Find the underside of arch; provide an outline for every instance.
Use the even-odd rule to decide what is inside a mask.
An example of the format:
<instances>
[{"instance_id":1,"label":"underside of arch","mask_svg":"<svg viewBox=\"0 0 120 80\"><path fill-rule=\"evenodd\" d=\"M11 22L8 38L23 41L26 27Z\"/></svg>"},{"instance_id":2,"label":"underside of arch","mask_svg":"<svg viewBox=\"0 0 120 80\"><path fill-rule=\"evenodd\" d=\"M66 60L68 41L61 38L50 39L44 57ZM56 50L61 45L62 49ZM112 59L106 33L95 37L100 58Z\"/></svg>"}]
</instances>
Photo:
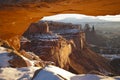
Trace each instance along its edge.
<instances>
[{"instance_id":1,"label":"underside of arch","mask_svg":"<svg viewBox=\"0 0 120 80\"><path fill-rule=\"evenodd\" d=\"M5 0L0 0L0 38L5 39L7 39L15 35L21 35L27 28L30 24L31 22L35 22L41 19L42 17L52 15L63 13L73 13L89 15L97 16L100 15L115 15L120 14L120 8L119 3L120 5L120 0L33 0L18 0L16 3L15 0L9 0L11 1Z\"/></svg>"}]
</instances>

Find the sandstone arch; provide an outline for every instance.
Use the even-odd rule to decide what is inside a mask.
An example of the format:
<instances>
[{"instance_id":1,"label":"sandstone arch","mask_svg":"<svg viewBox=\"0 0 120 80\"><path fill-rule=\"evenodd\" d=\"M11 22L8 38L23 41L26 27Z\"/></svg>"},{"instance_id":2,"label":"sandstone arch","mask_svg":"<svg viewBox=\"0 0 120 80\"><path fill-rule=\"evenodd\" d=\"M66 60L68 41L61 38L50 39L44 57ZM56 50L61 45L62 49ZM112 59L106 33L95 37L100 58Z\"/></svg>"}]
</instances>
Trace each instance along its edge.
<instances>
[{"instance_id":1,"label":"sandstone arch","mask_svg":"<svg viewBox=\"0 0 120 80\"><path fill-rule=\"evenodd\" d=\"M6 39L11 37L12 36L17 35L21 35L27 28L30 24L32 22L38 21L40 19L44 16L47 16L62 13L77 13L89 15L95 15L93 16L102 15L113 15L120 14L120 8L119 3L120 5L120 0L51 0L53 1L47 0L35 0L35 2L34 2L31 0L18 0L16 3L15 0L9 0L11 1L5 0L0 0L0 38ZM9 37L8 35L9 33Z\"/></svg>"},{"instance_id":2,"label":"sandstone arch","mask_svg":"<svg viewBox=\"0 0 120 80\"><path fill-rule=\"evenodd\" d=\"M27 2L28 0L23 0L24 1L19 3L14 2L13 4L9 3L7 3L6 5L7 0L0 0L0 38L1 38L8 41L8 43L18 50L19 50L17 46L19 45L19 43L18 41L17 45L16 42L17 39L14 36L18 35L18 38L27 28L30 24L31 22L35 22L42 18L43 16L47 16L62 13L77 13L89 15L95 15L93 16L102 15L108 15L106 14L112 15L119 14L120 12L120 8L119 6L120 0L51 0L54 2L49 2L49 0L40 0L38 1L43 1L39 3L37 2ZM2 1L6 1L6 2L3 3L5 4L1 4ZM9 1L13 1L15 0L11 0ZM22 0L18 0L18 1L22 1ZM15 45L13 45L11 44L15 44ZM15 41L13 41L14 39ZM33 0L30 0L31 1ZM12 40L12 43L11 42ZM75 57L76 59L76 56Z\"/></svg>"}]
</instances>

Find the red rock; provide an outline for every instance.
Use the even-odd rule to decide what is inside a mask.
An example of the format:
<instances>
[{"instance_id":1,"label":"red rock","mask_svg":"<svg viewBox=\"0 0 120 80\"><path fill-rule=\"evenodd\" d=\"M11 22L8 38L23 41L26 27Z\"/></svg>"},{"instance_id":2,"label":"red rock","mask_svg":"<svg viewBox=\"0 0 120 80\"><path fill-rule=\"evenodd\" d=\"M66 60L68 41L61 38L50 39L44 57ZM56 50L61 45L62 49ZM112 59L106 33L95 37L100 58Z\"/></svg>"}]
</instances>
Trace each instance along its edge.
<instances>
[{"instance_id":1,"label":"red rock","mask_svg":"<svg viewBox=\"0 0 120 80\"><path fill-rule=\"evenodd\" d=\"M72 71L72 70L76 73L88 73L92 71L96 71L102 73L111 72L111 73L115 71L112 71L112 67L109 64L110 61L99 55L100 54L95 53L92 51L87 47L88 45L86 41L85 34L84 32L79 30L78 26L74 27L74 29L71 25L67 25L67 27L65 27L65 26L61 28L61 24L56 22L50 23L49 22L47 23L51 26L50 29L52 28L53 32L55 30L62 36L56 35L53 33L47 33L47 34L43 32L44 33L36 33L32 36L29 36L33 34L29 34L24 36L31 40L31 41L24 46L24 45L21 45L21 47L24 47L25 50L32 51L42 59L42 60L47 61L51 61L55 63L55 65L65 69L68 70ZM39 25L42 25L43 22L40 22ZM28 33L29 31L29 30L25 32ZM58 25L56 26L52 26L54 25ZM60 30L62 31L59 31Z\"/></svg>"},{"instance_id":2,"label":"red rock","mask_svg":"<svg viewBox=\"0 0 120 80\"><path fill-rule=\"evenodd\" d=\"M47 23L48 22L42 22L40 23L32 23L24 34L25 35L33 34L38 33L48 33L49 31L49 27Z\"/></svg>"},{"instance_id":3,"label":"red rock","mask_svg":"<svg viewBox=\"0 0 120 80\"><path fill-rule=\"evenodd\" d=\"M10 63L12 67L19 67L17 68L23 67L27 67L33 65L28 61L24 60L22 57L17 55L13 53L11 53L11 56L13 56L13 60L12 58L9 62Z\"/></svg>"},{"instance_id":4,"label":"red rock","mask_svg":"<svg viewBox=\"0 0 120 80\"><path fill-rule=\"evenodd\" d=\"M12 37L6 40L7 45L11 46L12 48L18 51L20 48L20 36L17 35L17 36Z\"/></svg>"}]
</instances>

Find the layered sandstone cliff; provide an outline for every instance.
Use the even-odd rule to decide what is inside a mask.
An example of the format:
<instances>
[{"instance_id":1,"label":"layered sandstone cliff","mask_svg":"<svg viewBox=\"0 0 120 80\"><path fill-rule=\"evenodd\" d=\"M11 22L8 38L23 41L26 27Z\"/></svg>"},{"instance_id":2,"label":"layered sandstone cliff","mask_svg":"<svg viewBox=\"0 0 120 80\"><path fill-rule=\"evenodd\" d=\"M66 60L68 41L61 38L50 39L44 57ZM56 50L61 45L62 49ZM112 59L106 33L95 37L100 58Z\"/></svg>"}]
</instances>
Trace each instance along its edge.
<instances>
[{"instance_id":1,"label":"layered sandstone cliff","mask_svg":"<svg viewBox=\"0 0 120 80\"><path fill-rule=\"evenodd\" d=\"M49 32L48 30L48 26L45 27L46 24L43 21L40 26L36 25L37 23L34 25L34 29L32 29L33 25L32 24L24 34L24 37L28 38L31 41L29 42L21 42L22 46L21 44L21 49L25 49L27 51L31 51L33 52L37 55L43 60L47 61L51 61L55 63L56 65L61 67L62 68L66 69L68 68L67 64L68 66L68 58L71 52L71 47L70 43L61 36L54 33ZM36 32L32 32L34 31L36 30Z\"/></svg>"},{"instance_id":2,"label":"layered sandstone cliff","mask_svg":"<svg viewBox=\"0 0 120 80\"><path fill-rule=\"evenodd\" d=\"M0 40L0 59L1 57L0 61L1 59L0 63L0 67L4 67L2 68L7 67L11 67L15 68L28 67L33 66L31 67L36 66L40 68L45 66L49 64L53 64L49 61L49 62L41 60L38 56L31 52L27 52L23 50L19 51L19 52L15 49L12 48L6 41L2 40Z\"/></svg>"},{"instance_id":3,"label":"layered sandstone cliff","mask_svg":"<svg viewBox=\"0 0 120 80\"><path fill-rule=\"evenodd\" d=\"M89 49L87 43L86 44L85 33L79 29L80 26L76 26L74 27L70 25L66 26L67 27L62 28L59 26L54 26L50 25L50 30L51 28L52 32L47 31L47 28L49 27L44 27L46 31L47 32L41 33L42 31L43 26L45 26L44 21L43 22L39 22L34 25L34 30L30 28L33 27L33 25L30 26L26 31L23 36L27 38L30 41L28 42L21 42L21 49L25 49L27 51L31 51L35 53L37 55L42 59L46 61L51 61L55 63L55 65L70 71L77 73L91 73L98 72L103 73L107 75L114 72L110 64L109 63L111 62L98 54L93 52L93 51ZM33 32L35 29L36 31L37 32ZM38 30L39 28L39 31L36 30ZM54 32L56 33L51 33Z\"/></svg>"}]
</instances>

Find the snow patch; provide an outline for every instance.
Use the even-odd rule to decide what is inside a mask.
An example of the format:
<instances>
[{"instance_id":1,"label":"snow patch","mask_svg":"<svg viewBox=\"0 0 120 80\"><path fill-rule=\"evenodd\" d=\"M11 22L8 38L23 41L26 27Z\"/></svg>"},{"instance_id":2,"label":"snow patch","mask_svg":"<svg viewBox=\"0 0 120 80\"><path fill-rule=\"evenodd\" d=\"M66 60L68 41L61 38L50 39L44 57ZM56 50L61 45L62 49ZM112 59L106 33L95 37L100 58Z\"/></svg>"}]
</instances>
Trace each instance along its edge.
<instances>
[{"instance_id":1,"label":"snow patch","mask_svg":"<svg viewBox=\"0 0 120 80\"><path fill-rule=\"evenodd\" d=\"M105 76L96 75L92 74L81 74L83 75L79 75L71 77L71 79L69 80L116 80L116 79L111 77Z\"/></svg>"},{"instance_id":2,"label":"snow patch","mask_svg":"<svg viewBox=\"0 0 120 80\"><path fill-rule=\"evenodd\" d=\"M33 80L41 80L39 79L44 80L120 80L120 76L114 77L103 76L92 74L85 74L77 75L69 72L58 67L57 67L50 65L48 66L47 66L43 69L39 71L39 72L35 77Z\"/></svg>"},{"instance_id":3,"label":"snow patch","mask_svg":"<svg viewBox=\"0 0 120 80\"><path fill-rule=\"evenodd\" d=\"M113 59L120 58L120 55L118 54L102 54L102 56L107 58L111 60Z\"/></svg>"},{"instance_id":4,"label":"snow patch","mask_svg":"<svg viewBox=\"0 0 120 80\"><path fill-rule=\"evenodd\" d=\"M35 63L33 60L29 60L29 59L21 55L22 58L27 61L30 62L31 66L34 66L34 62Z\"/></svg>"},{"instance_id":5,"label":"snow patch","mask_svg":"<svg viewBox=\"0 0 120 80\"><path fill-rule=\"evenodd\" d=\"M6 51L7 49L3 47L2 47L0 47L0 54L8 52Z\"/></svg>"},{"instance_id":6,"label":"snow patch","mask_svg":"<svg viewBox=\"0 0 120 80\"><path fill-rule=\"evenodd\" d=\"M69 72L58 67L57 67L50 65L48 66L47 66L43 69L39 71L39 73L37 74L33 80L120 80L120 76L113 77L103 76L92 74L85 74L77 75ZM36 70L41 69L38 67L34 67L30 66L32 67L15 68L0 68L0 80L31 80Z\"/></svg>"},{"instance_id":7,"label":"snow patch","mask_svg":"<svg viewBox=\"0 0 120 80\"><path fill-rule=\"evenodd\" d=\"M1 68L0 71L0 80L31 80L31 79L33 76L34 72L38 69L40 68L38 67L24 67L22 68Z\"/></svg>"},{"instance_id":8,"label":"snow patch","mask_svg":"<svg viewBox=\"0 0 120 80\"><path fill-rule=\"evenodd\" d=\"M75 76L75 74L69 72L58 67L57 67L50 65L48 66L47 66L42 70L38 73L34 79L35 80L40 80L38 79L45 80L62 80L59 78L62 78L68 80L69 80L71 76Z\"/></svg>"},{"instance_id":9,"label":"snow patch","mask_svg":"<svg viewBox=\"0 0 120 80\"><path fill-rule=\"evenodd\" d=\"M33 36L34 35L30 35L31 40L35 40L48 41L55 41L59 39L61 37L59 35L55 34L36 34Z\"/></svg>"},{"instance_id":10,"label":"snow patch","mask_svg":"<svg viewBox=\"0 0 120 80\"><path fill-rule=\"evenodd\" d=\"M12 56L8 56L9 53L5 50L7 49L3 47L0 47L0 67L6 67L10 66L9 62L7 62L13 58Z\"/></svg>"}]
</instances>

